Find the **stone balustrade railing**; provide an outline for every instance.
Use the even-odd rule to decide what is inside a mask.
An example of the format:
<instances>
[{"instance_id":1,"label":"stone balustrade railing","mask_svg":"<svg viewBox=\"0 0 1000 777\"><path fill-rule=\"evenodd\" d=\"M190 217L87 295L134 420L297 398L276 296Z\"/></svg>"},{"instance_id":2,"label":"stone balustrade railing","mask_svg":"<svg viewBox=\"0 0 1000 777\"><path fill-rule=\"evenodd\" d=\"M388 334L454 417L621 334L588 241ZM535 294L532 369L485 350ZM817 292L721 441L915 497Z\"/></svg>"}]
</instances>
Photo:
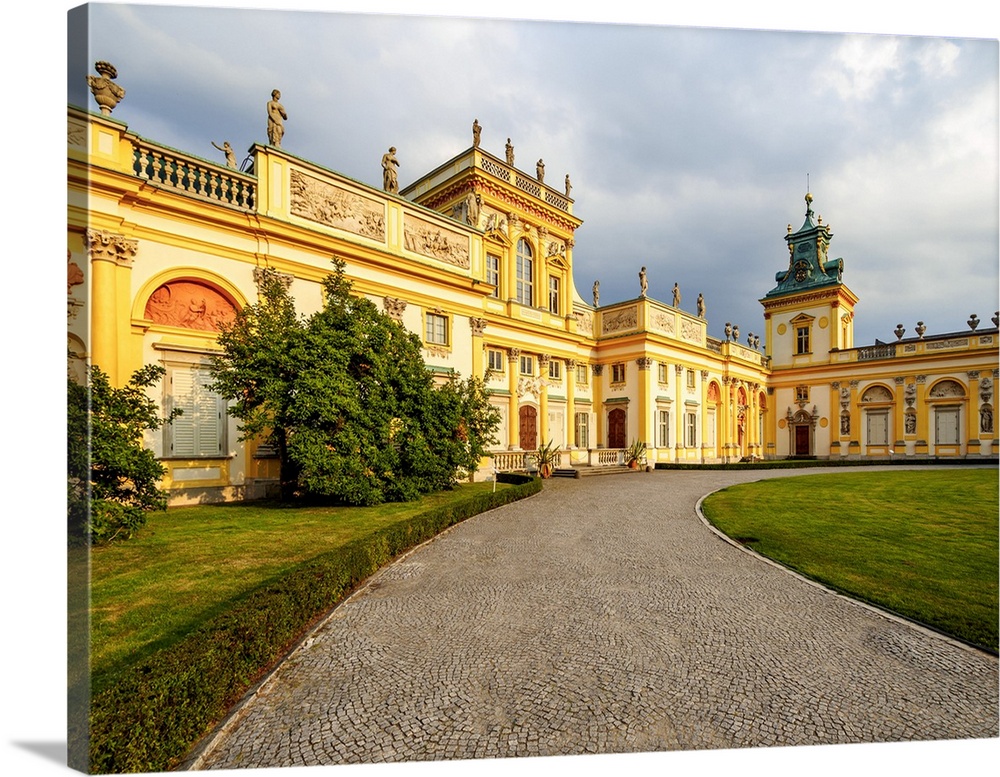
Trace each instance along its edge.
<instances>
[{"instance_id":1,"label":"stone balustrade railing","mask_svg":"<svg viewBox=\"0 0 1000 777\"><path fill-rule=\"evenodd\" d=\"M596 452L596 465L601 466L616 466L625 464L625 449L616 448L610 449L598 449Z\"/></svg>"},{"instance_id":2,"label":"stone balustrade railing","mask_svg":"<svg viewBox=\"0 0 1000 777\"><path fill-rule=\"evenodd\" d=\"M137 140L133 142L134 153L133 170L138 177L160 185L243 209L253 209L255 205L256 178L223 166L219 166L167 148Z\"/></svg>"},{"instance_id":3,"label":"stone balustrade railing","mask_svg":"<svg viewBox=\"0 0 1000 777\"><path fill-rule=\"evenodd\" d=\"M894 358L896 355L896 344L879 344L874 346L865 347L857 349L857 361L865 361L879 359Z\"/></svg>"}]
</instances>

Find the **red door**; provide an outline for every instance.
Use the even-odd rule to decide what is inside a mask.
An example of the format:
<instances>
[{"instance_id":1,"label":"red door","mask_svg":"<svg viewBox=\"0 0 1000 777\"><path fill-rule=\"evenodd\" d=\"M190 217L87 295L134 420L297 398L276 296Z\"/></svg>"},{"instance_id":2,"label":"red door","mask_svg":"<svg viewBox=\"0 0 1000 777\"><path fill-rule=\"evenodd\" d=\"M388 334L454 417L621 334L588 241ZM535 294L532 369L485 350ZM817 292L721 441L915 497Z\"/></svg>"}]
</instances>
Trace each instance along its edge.
<instances>
[{"instance_id":1,"label":"red door","mask_svg":"<svg viewBox=\"0 0 1000 777\"><path fill-rule=\"evenodd\" d=\"M619 408L611 411L608 416L608 448L626 448L628 445L627 441L626 414L624 410Z\"/></svg>"},{"instance_id":2,"label":"red door","mask_svg":"<svg viewBox=\"0 0 1000 777\"><path fill-rule=\"evenodd\" d=\"M810 455L810 430L809 426L803 425L799 425L795 427L795 448L794 455L801 455L805 456Z\"/></svg>"},{"instance_id":3,"label":"red door","mask_svg":"<svg viewBox=\"0 0 1000 777\"><path fill-rule=\"evenodd\" d=\"M537 439L537 410L528 404L519 408L519 445L522 450L535 450L538 448Z\"/></svg>"}]
</instances>

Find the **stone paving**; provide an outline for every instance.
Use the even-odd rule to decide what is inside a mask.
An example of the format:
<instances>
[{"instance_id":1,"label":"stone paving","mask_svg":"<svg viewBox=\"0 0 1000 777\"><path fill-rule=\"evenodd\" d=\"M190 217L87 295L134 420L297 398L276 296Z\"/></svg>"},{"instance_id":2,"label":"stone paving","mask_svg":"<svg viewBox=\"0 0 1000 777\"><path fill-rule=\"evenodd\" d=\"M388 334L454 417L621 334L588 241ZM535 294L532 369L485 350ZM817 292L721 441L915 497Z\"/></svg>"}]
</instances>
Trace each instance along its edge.
<instances>
[{"instance_id":1,"label":"stone paving","mask_svg":"<svg viewBox=\"0 0 1000 777\"><path fill-rule=\"evenodd\" d=\"M887 616L816 587L718 538L698 519L695 507L700 496L728 484L804 472L658 472L548 482L542 494L468 520L374 576L363 589L333 612L237 712L205 749L193 768L216 769L698 749L998 737L998 659Z\"/></svg>"}]
</instances>

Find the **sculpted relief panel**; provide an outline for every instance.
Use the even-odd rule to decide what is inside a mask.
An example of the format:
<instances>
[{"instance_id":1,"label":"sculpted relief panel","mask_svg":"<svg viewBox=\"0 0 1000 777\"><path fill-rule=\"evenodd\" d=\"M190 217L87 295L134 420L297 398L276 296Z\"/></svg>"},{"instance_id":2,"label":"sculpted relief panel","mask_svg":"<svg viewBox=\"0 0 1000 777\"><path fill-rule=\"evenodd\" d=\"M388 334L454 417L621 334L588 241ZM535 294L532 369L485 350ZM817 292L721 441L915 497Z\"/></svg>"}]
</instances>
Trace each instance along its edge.
<instances>
[{"instance_id":1,"label":"sculpted relief panel","mask_svg":"<svg viewBox=\"0 0 1000 777\"><path fill-rule=\"evenodd\" d=\"M291 212L295 215L335 228L340 229L362 236L385 242L385 217L383 203L369 199L293 170L291 174Z\"/></svg>"},{"instance_id":2,"label":"sculpted relief panel","mask_svg":"<svg viewBox=\"0 0 1000 777\"><path fill-rule=\"evenodd\" d=\"M407 214L404 223L404 246L409 251L468 270L471 264L468 238L461 234L444 229L438 226Z\"/></svg>"},{"instance_id":3,"label":"sculpted relief panel","mask_svg":"<svg viewBox=\"0 0 1000 777\"><path fill-rule=\"evenodd\" d=\"M673 315L662 311L655 311L651 317L651 324L654 329L664 332L671 336L675 335L675 321Z\"/></svg>"},{"instance_id":4,"label":"sculpted relief panel","mask_svg":"<svg viewBox=\"0 0 1000 777\"><path fill-rule=\"evenodd\" d=\"M602 316L602 333L605 334L628 330L636 328L637 324L637 307L633 306L619 310L606 313Z\"/></svg>"},{"instance_id":5,"label":"sculpted relief panel","mask_svg":"<svg viewBox=\"0 0 1000 777\"><path fill-rule=\"evenodd\" d=\"M158 324L188 328L205 331L219 331L220 324L229 323L235 318L236 307L218 291L208 286L192 281L174 281L157 287L147 302L145 310L145 317Z\"/></svg>"}]
</instances>

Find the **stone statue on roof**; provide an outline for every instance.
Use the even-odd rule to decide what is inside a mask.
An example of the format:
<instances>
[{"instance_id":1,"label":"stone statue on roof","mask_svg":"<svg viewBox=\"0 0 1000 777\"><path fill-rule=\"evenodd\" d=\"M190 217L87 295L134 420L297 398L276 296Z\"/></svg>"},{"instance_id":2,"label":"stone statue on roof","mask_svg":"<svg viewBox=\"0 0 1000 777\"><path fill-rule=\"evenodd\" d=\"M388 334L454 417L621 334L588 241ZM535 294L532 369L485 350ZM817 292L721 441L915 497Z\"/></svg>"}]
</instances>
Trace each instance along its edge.
<instances>
[{"instance_id":1,"label":"stone statue on roof","mask_svg":"<svg viewBox=\"0 0 1000 777\"><path fill-rule=\"evenodd\" d=\"M539 159L536 165L536 175L537 179L541 184L544 180L545 170L545 166L543 160Z\"/></svg>"},{"instance_id":2,"label":"stone statue on roof","mask_svg":"<svg viewBox=\"0 0 1000 777\"><path fill-rule=\"evenodd\" d=\"M212 145L217 149L223 152L225 156L227 167L231 169L238 169L235 153L228 141L225 141L221 147L212 140Z\"/></svg>"},{"instance_id":3,"label":"stone statue on roof","mask_svg":"<svg viewBox=\"0 0 1000 777\"><path fill-rule=\"evenodd\" d=\"M398 193L398 185L397 168L399 163L395 156L396 147L390 147L387 153L383 155L381 164L383 169L383 189L387 192L395 194Z\"/></svg>"},{"instance_id":4,"label":"stone statue on roof","mask_svg":"<svg viewBox=\"0 0 1000 777\"><path fill-rule=\"evenodd\" d=\"M506 158L506 162L509 166L514 167L514 148L509 137L508 137L505 148Z\"/></svg>"},{"instance_id":5,"label":"stone statue on roof","mask_svg":"<svg viewBox=\"0 0 1000 777\"><path fill-rule=\"evenodd\" d=\"M288 118L286 113L280 102L281 96L280 91L276 89L271 92L271 99L267 104L267 111L268 115L267 130L269 144L276 147L280 147L284 132L283 122Z\"/></svg>"},{"instance_id":6,"label":"stone statue on roof","mask_svg":"<svg viewBox=\"0 0 1000 777\"><path fill-rule=\"evenodd\" d=\"M480 139L482 127L476 118L473 123L472 129L473 135L473 148L479 148L480 144Z\"/></svg>"}]
</instances>

